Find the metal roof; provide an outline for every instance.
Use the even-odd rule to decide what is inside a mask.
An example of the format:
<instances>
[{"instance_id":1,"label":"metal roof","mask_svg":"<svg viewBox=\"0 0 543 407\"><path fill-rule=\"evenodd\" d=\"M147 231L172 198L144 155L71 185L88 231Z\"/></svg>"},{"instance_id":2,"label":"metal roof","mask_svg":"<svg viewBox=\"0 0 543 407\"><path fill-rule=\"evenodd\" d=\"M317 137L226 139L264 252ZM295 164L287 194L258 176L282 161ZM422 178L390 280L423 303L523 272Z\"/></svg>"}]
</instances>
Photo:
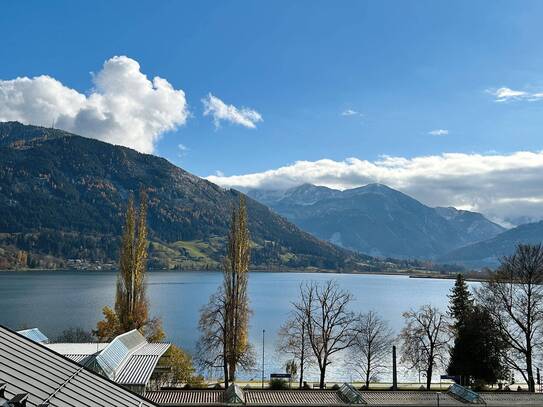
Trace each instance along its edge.
<instances>
[{"instance_id":1,"label":"metal roof","mask_svg":"<svg viewBox=\"0 0 543 407\"><path fill-rule=\"evenodd\" d=\"M48 343L49 341L48 337L41 332L38 328L30 328L32 329L28 329L17 331L20 334L36 342L41 343Z\"/></svg>"},{"instance_id":2,"label":"metal roof","mask_svg":"<svg viewBox=\"0 0 543 407\"><path fill-rule=\"evenodd\" d=\"M195 390L173 389L147 392L145 396L162 406L224 406L229 406L242 404L246 406L276 406L280 407L293 406L306 406L317 407L334 406L343 407L359 405L367 406L394 407L405 406L418 407L431 406L452 407L472 405L477 405L476 401L469 401L465 399L458 399L445 392L415 391L357 391L352 401L347 400L341 390L280 390L240 389L244 397L245 403L240 403L238 398L229 399L226 395L224 390ZM480 398L479 403L489 406L506 407L522 406L533 407L543 407L543 393L536 394L524 392L484 392L478 394ZM233 394L237 392L233 390L229 391ZM229 389L235 389L232 385Z\"/></svg>"},{"instance_id":3,"label":"metal roof","mask_svg":"<svg viewBox=\"0 0 543 407\"><path fill-rule=\"evenodd\" d=\"M224 390L162 390L160 391L154 391L146 392L145 396L156 403L162 406L224 406Z\"/></svg>"},{"instance_id":4,"label":"metal roof","mask_svg":"<svg viewBox=\"0 0 543 407\"><path fill-rule=\"evenodd\" d=\"M334 406L346 406L350 404L343 400L339 392L334 390L249 390L245 390L245 396L247 405L260 406L313 406L317 407Z\"/></svg>"},{"instance_id":5,"label":"metal roof","mask_svg":"<svg viewBox=\"0 0 543 407\"><path fill-rule=\"evenodd\" d=\"M171 345L167 343L148 343L138 330L133 330L117 337L111 343L65 343L47 344L48 347L85 366L91 366L94 362L99 366L99 371L115 382L126 385L139 385L146 386L160 358L168 349Z\"/></svg>"},{"instance_id":6,"label":"metal roof","mask_svg":"<svg viewBox=\"0 0 543 407\"><path fill-rule=\"evenodd\" d=\"M96 358L98 364L109 378L115 380L119 375L121 367L128 362L129 357L136 351L143 347L147 342L143 335L137 330L135 329L118 336L104 348Z\"/></svg>"},{"instance_id":7,"label":"metal roof","mask_svg":"<svg viewBox=\"0 0 543 407\"><path fill-rule=\"evenodd\" d=\"M46 347L0 325L0 383L6 383L5 398L9 400L18 394L28 394L27 406L33 407L48 403L50 407L87 407L101 406L106 407L137 406L144 407L157 406L154 403L83 367Z\"/></svg>"}]
</instances>

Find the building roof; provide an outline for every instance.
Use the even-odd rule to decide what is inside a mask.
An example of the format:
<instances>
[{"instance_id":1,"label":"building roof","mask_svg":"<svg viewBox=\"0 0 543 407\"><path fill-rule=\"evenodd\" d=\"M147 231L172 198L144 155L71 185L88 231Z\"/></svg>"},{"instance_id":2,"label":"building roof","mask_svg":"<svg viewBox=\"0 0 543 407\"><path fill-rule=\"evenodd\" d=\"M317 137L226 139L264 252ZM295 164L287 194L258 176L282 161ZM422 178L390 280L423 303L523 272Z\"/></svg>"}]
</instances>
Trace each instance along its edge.
<instances>
[{"instance_id":1,"label":"building roof","mask_svg":"<svg viewBox=\"0 0 543 407\"><path fill-rule=\"evenodd\" d=\"M406 406L417 407L432 406L451 407L482 404L481 405L504 407L514 406L543 407L543 394L538 394L518 392L504 393L496 392L474 393L477 397L473 398L471 392L465 399L461 387L454 388L452 392L406 391L365 391L357 390L350 386L343 386L338 390L276 390L242 389L230 390L230 394L238 394L237 398L229 399L224 390L186 390L180 389L164 390L147 392L146 397L162 406L206 406L210 407L243 405L248 406L271 407L301 406L314 407L337 406L372 406L389 407Z\"/></svg>"},{"instance_id":2,"label":"building roof","mask_svg":"<svg viewBox=\"0 0 543 407\"><path fill-rule=\"evenodd\" d=\"M48 347L68 357L78 363L88 366L96 364L101 372L115 382L126 385L146 385L150 378L160 358L168 349L171 345L167 343L149 343L138 330L133 330L118 336L109 343L65 343L47 344Z\"/></svg>"},{"instance_id":3,"label":"building roof","mask_svg":"<svg viewBox=\"0 0 543 407\"><path fill-rule=\"evenodd\" d=\"M28 329L17 331L20 334L36 342L41 343L48 343L49 341L48 337L41 332L38 328L30 328L32 329Z\"/></svg>"},{"instance_id":4,"label":"building roof","mask_svg":"<svg viewBox=\"0 0 543 407\"><path fill-rule=\"evenodd\" d=\"M84 367L44 346L0 325L0 383L5 383L4 401L0 399L0 406L18 395L27 394L27 406L31 407L48 405L52 407L68 407L99 406L110 407L133 406L148 407L157 405L152 402L91 371Z\"/></svg>"}]
</instances>

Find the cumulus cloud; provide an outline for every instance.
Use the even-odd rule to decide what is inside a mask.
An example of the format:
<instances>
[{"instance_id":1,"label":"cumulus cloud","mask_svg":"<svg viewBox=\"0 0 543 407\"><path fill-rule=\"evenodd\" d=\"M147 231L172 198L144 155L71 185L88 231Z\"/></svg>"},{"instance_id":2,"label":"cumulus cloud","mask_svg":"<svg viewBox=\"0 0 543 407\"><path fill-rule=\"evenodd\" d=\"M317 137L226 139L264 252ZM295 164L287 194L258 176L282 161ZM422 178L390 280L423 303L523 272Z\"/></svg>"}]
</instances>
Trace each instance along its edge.
<instances>
[{"instance_id":1,"label":"cumulus cloud","mask_svg":"<svg viewBox=\"0 0 543 407\"><path fill-rule=\"evenodd\" d=\"M543 215L543 152L530 152L522 151L507 155L491 155L450 153L439 155L410 158L385 156L376 161L370 161L352 158L341 161L326 159L315 161L298 161L290 165L259 173L229 176L211 175L207 179L222 186L243 189L259 188L268 189L284 189L306 183L326 186L337 189L347 189L377 182L388 185L412 196L431 206L453 206L458 208L479 211L493 219L502 223L541 219Z\"/></svg>"},{"instance_id":2,"label":"cumulus cloud","mask_svg":"<svg viewBox=\"0 0 543 407\"><path fill-rule=\"evenodd\" d=\"M515 90L507 87L503 87L496 89L490 89L486 91L494 96L496 102L505 102L517 100L537 101L543 99L543 92L531 92Z\"/></svg>"},{"instance_id":3,"label":"cumulus cloud","mask_svg":"<svg viewBox=\"0 0 543 407\"><path fill-rule=\"evenodd\" d=\"M427 134L434 136L444 136L449 134L449 131L445 129L434 129L436 130L432 130Z\"/></svg>"},{"instance_id":4,"label":"cumulus cloud","mask_svg":"<svg viewBox=\"0 0 543 407\"><path fill-rule=\"evenodd\" d=\"M155 144L163 133L177 128L186 122L188 114L185 92L177 90L166 80L157 76L151 80L141 72L139 62L125 56L115 56L104 63L102 70L93 75L94 88L85 94L64 85L59 81L47 75L32 78L21 77L11 80L0 80L0 121L19 121L24 123L49 126L54 122L56 127L85 136L133 148L139 151L149 153L153 152Z\"/></svg>"},{"instance_id":5,"label":"cumulus cloud","mask_svg":"<svg viewBox=\"0 0 543 407\"><path fill-rule=\"evenodd\" d=\"M216 128L220 127L221 121L225 121L243 126L249 128L256 128L256 124L263 121L262 115L255 110L246 107L238 108L232 105L227 105L219 98L209 93L206 97L201 100L204 106L204 116L212 116Z\"/></svg>"}]
</instances>

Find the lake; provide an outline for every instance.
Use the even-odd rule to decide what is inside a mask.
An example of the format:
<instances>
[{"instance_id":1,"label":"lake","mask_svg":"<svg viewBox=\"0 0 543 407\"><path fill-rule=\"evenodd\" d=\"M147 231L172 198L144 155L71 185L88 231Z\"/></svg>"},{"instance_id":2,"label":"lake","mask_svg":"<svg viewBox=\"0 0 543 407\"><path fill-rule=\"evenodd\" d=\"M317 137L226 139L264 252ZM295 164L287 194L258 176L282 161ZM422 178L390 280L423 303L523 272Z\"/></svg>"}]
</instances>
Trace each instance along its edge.
<instances>
[{"instance_id":1,"label":"lake","mask_svg":"<svg viewBox=\"0 0 543 407\"><path fill-rule=\"evenodd\" d=\"M447 295L454 284L454 280L426 279L417 279L404 276L303 273L250 273L249 292L253 314L251 320L250 337L259 356L257 368L261 369L262 329L266 329L265 342L266 376L273 371L283 372L282 361L275 352L276 333L281 325L288 317L292 302L297 300L300 283L311 280L320 281L335 279L340 286L350 291L356 297L351 308L358 312L374 310L386 320L397 334L403 326L402 312L428 303L445 311L448 304ZM104 305L112 305L115 293L116 274L110 272L61 271L41 272L0 272L0 323L14 329L25 327L38 327L51 339L68 327L81 327L87 330L93 329L101 316L101 310ZM148 294L152 314L162 318L168 341L177 344L192 353L198 338L197 326L200 309L222 281L222 274L217 272L167 272L155 271L148 273ZM351 380L351 373L342 366L340 361L336 361L330 368L329 380ZM244 375L246 379L260 377L260 371Z\"/></svg>"}]
</instances>

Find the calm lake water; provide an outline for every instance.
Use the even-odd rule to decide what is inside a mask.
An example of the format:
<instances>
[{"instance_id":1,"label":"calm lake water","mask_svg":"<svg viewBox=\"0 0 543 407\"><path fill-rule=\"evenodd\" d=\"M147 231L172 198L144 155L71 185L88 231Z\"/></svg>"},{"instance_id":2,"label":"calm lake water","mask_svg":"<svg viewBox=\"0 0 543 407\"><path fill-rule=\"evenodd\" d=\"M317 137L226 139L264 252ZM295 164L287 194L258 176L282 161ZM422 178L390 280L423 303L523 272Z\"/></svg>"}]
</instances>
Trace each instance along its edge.
<instances>
[{"instance_id":1,"label":"calm lake water","mask_svg":"<svg viewBox=\"0 0 543 407\"><path fill-rule=\"evenodd\" d=\"M311 280L320 281L335 279L341 287L349 290L356 297L351 309L362 312L373 309L389 322L394 331L399 332L403 325L402 312L426 304L431 304L443 310L447 307L448 295L454 280L422 279L412 279L402 276L290 273L251 273L249 281L249 291L253 313L250 333L251 339L259 356L257 368L261 367L262 329L266 330L265 338L266 372L283 372L282 362L275 352L276 334L280 326L288 317L292 301L296 301L300 283ZM52 339L67 327L81 327L87 330L93 329L101 316L101 310L104 305L110 305L114 302L116 274L111 272L62 271L58 272L0 272L0 324L16 329L23 327L38 327ZM151 315L161 316L169 340L192 353L198 338L197 323L200 309L222 281L222 274L215 272L150 272L148 276L148 292L151 308ZM351 373L342 366L339 360L330 366L329 380L351 380ZM259 371L245 375L246 379L261 377Z\"/></svg>"}]
</instances>

